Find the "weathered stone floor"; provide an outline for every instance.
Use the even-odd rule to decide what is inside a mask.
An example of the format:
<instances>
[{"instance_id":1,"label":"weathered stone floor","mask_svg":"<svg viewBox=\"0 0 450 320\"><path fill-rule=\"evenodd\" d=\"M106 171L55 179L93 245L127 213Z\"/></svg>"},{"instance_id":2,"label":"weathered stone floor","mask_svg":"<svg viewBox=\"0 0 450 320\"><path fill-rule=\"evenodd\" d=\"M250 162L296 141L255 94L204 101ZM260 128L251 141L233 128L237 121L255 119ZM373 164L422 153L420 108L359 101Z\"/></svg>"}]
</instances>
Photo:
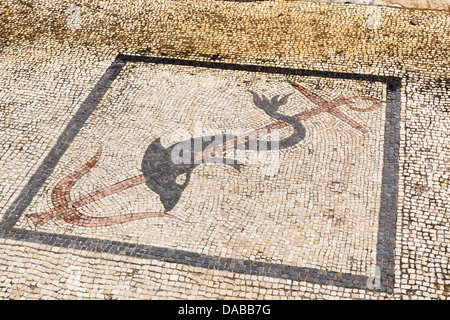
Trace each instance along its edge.
<instances>
[{"instance_id":1,"label":"weathered stone floor","mask_svg":"<svg viewBox=\"0 0 450 320\"><path fill-rule=\"evenodd\" d=\"M445 299L450 295L449 251L450 177L450 84L449 71L450 21L448 12L365 6L353 4L288 1L237 2L233 1L82 1L4 1L0 6L0 299Z\"/></svg>"}]
</instances>

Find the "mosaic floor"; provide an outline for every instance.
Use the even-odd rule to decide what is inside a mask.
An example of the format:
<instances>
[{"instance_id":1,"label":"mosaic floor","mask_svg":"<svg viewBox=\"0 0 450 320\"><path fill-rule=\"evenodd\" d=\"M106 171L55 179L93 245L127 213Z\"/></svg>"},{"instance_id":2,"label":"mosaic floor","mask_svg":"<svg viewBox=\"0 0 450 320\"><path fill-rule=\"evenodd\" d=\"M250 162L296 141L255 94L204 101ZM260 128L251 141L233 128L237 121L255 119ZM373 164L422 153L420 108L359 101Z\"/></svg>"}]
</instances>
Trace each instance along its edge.
<instances>
[{"instance_id":1,"label":"mosaic floor","mask_svg":"<svg viewBox=\"0 0 450 320\"><path fill-rule=\"evenodd\" d=\"M358 5L299 2L162 1L150 3L138 0L129 6L87 1L73 4L66 0L53 7L43 1L1 4L2 31L0 73L0 299L447 299L450 292L449 255L449 112L450 108L448 54L450 41L448 12L384 8ZM24 24L18 18L18 10L37 23ZM235 22L246 18L245 28Z\"/></svg>"}]
</instances>

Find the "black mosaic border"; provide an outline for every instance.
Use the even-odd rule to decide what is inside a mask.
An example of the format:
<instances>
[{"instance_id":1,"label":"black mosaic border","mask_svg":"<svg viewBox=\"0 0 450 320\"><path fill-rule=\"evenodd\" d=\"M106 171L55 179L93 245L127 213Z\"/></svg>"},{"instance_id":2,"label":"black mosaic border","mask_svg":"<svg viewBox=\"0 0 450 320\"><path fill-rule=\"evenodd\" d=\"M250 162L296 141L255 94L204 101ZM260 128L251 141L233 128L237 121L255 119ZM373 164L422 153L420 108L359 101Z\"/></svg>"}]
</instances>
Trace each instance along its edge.
<instances>
[{"instance_id":1,"label":"black mosaic border","mask_svg":"<svg viewBox=\"0 0 450 320\"><path fill-rule=\"evenodd\" d=\"M93 89L69 123L55 145L39 167L21 193L6 212L0 224L0 238L44 244L61 247L123 255L206 268L260 276L265 276L352 288L376 290L392 292L394 284L394 257L396 226L398 178L399 167L398 163L400 134L401 84L400 78L371 75L331 72L288 68L188 60L169 58L136 56L119 54ZM387 105L386 112L384 158L381 205L378 234L377 253L377 266L380 271L380 287L368 286L368 282L373 283L372 279L363 276L292 266L205 255L186 251L105 240L17 229L14 226L51 173L79 131L127 62L136 62L180 65L209 68L295 75L384 82L387 88Z\"/></svg>"}]
</instances>

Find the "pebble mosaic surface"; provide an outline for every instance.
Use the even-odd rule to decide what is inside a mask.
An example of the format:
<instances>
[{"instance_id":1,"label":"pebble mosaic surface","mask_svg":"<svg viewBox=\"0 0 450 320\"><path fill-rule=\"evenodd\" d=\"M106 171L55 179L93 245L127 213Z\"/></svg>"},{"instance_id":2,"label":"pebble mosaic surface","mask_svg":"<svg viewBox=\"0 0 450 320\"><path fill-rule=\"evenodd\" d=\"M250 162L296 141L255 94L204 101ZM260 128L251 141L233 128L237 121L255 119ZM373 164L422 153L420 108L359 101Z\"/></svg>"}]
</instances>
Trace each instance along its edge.
<instances>
[{"instance_id":1,"label":"pebble mosaic surface","mask_svg":"<svg viewBox=\"0 0 450 320\"><path fill-rule=\"evenodd\" d=\"M300 2L136 1L127 5L96 1L60 1L51 6L45 0L1 4L0 119L0 299L402 299L447 299L450 292L449 253L449 113L450 109L448 55L450 41L448 12L411 10L354 5Z\"/></svg>"}]
</instances>

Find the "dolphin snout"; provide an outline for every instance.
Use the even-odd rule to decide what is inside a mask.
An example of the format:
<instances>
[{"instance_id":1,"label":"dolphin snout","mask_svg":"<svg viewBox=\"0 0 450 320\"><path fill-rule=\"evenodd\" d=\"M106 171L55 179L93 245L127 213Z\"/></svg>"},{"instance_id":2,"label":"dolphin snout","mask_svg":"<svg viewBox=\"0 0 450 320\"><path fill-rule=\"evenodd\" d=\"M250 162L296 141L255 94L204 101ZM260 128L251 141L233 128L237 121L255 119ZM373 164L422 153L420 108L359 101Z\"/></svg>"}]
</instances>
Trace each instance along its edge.
<instances>
[{"instance_id":1,"label":"dolphin snout","mask_svg":"<svg viewBox=\"0 0 450 320\"><path fill-rule=\"evenodd\" d=\"M165 210L163 211L167 212L171 211L176 205L181 197L182 194L180 193L168 193L170 194L164 193L166 194L161 194L159 195L161 203L163 204Z\"/></svg>"}]
</instances>

